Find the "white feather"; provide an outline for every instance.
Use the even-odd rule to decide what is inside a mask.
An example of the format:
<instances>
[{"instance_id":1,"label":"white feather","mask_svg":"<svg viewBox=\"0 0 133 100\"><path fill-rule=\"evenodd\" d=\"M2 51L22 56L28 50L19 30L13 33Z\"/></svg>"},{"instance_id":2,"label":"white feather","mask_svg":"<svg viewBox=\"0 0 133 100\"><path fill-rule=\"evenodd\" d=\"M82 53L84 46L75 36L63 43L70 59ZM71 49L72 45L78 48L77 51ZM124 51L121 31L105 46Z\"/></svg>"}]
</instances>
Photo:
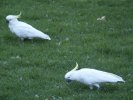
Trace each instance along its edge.
<instances>
[{"instance_id":1,"label":"white feather","mask_svg":"<svg viewBox=\"0 0 133 100\"><path fill-rule=\"evenodd\" d=\"M23 39L28 38L28 39L39 38L51 40L51 38L46 34L45 34L42 32L36 29L30 25L24 22L20 21L17 20L17 18L19 18L14 15L8 15L6 18L6 19L9 23L9 26L8 24L10 31L11 29L11 32L16 34L17 36L23 40Z\"/></svg>"},{"instance_id":2,"label":"white feather","mask_svg":"<svg viewBox=\"0 0 133 100\"><path fill-rule=\"evenodd\" d=\"M92 88L92 86L97 86L95 87L100 88L99 83L101 83L108 82L113 83L121 81L121 82L125 82L120 76L110 73L94 69L85 68L81 68L83 69L73 71L72 69L70 72L66 73L65 78L67 80L74 80L85 84L90 86L91 90Z\"/></svg>"}]
</instances>

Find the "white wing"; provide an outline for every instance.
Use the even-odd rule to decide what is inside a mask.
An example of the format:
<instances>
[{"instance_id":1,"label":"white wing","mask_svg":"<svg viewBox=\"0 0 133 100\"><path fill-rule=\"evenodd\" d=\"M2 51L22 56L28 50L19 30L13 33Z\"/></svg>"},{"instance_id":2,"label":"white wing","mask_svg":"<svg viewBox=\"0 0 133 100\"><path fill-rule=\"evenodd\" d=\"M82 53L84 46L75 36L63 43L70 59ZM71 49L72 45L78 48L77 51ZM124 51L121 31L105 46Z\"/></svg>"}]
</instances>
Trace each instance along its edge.
<instances>
[{"instance_id":1,"label":"white wing","mask_svg":"<svg viewBox=\"0 0 133 100\"><path fill-rule=\"evenodd\" d=\"M120 81L124 82L124 81L120 76L110 73L98 70L93 69L89 69L85 68L80 70L79 70L81 74L80 76L84 81L86 83L93 83L91 84L95 83L108 82L116 82Z\"/></svg>"},{"instance_id":2,"label":"white wing","mask_svg":"<svg viewBox=\"0 0 133 100\"><path fill-rule=\"evenodd\" d=\"M36 29L30 25L26 23L19 21L20 22L16 23L16 25L13 29L14 33L17 33L15 34L22 38L30 38L28 39L37 38L41 38L51 40L49 36L46 34L45 34L42 32Z\"/></svg>"}]
</instances>

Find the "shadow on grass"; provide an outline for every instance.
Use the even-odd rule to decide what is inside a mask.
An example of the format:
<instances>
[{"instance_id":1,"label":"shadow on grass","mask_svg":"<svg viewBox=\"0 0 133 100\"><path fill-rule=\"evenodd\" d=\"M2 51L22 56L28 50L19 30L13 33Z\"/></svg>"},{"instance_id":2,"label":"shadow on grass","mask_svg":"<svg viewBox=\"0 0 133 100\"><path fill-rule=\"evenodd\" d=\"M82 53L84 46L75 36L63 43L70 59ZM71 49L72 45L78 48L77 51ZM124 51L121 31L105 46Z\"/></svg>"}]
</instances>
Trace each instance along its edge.
<instances>
[{"instance_id":1,"label":"shadow on grass","mask_svg":"<svg viewBox=\"0 0 133 100\"><path fill-rule=\"evenodd\" d=\"M32 44L37 43L43 43L48 42L50 41L45 39L33 38L35 39L30 40L32 39L23 39L25 40L21 42L30 43L34 43Z\"/></svg>"},{"instance_id":2,"label":"shadow on grass","mask_svg":"<svg viewBox=\"0 0 133 100\"><path fill-rule=\"evenodd\" d=\"M49 40L42 39L38 38L35 38L31 40L32 39L24 39L23 42L20 38L13 36L15 37L11 36L5 36L7 37L3 37L1 40L1 42L9 44L27 44L25 43L32 44L40 44L49 42Z\"/></svg>"},{"instance_id":3,"label":"shadow on grass","mask_svg":"<svg viewBox=\"0 0 133 100\"><path fill-rule=\"evenodd\" d=\"M95 87L94 86L92 90L88 87L90 86L88 86L78 83L73 82L73 83L66 85L73 91L82 92L86 91L91 92L95 92L93 91L97 92L108 93L112 93L116 91L119 91L119 87L118 84L114 85L110 84L102 84L100 85L100 89L98 89Z\"/></svg>"}]
</instances>

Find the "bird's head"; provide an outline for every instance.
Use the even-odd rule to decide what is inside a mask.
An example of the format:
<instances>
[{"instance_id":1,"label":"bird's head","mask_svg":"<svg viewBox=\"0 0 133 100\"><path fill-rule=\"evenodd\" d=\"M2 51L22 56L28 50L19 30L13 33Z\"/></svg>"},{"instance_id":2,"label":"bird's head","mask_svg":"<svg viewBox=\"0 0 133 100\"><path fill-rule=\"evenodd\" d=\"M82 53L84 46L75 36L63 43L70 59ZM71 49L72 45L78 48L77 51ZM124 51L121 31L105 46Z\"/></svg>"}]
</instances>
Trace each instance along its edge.
<instances>
[{"instance_id":1,"label":"bird's head","mask_svg":"<svg viewBox=\"0 0 133 100\"><path fill-rule=\"evenodd\" d=\"M65 74L65 80L69 83L73 80L75 80L75 74L74 74L78 68L78 65L77 62L75 68Z\"/></svg>"},{"instance_id":2,"label":"bird's head","mask_svg":"<svg viewBox=\"0 0 133 100\"><path fill-rule=\"evenodd\" d=\"M21 17L21 11L19 15L10 15L6 16L6 22L8 23L13 20L15 20Z\"/></svg>"}]
</instances>

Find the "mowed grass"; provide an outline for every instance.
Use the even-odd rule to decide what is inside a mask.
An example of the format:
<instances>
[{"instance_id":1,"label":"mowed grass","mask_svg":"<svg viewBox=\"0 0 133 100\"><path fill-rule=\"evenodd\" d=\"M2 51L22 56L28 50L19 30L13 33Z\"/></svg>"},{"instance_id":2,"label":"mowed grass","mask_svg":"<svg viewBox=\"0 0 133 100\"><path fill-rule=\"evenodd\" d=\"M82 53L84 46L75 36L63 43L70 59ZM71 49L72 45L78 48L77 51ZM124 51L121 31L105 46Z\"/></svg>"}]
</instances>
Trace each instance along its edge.
<instances>
[{"instance_id":1,"label":"mowed grass","mask_svg":"<svg viewBox=\"0 0 133 100\"><path fill-rule=\"evenodd\" d=\"M0 66L0 100L66 100L131 100L133 97L133 30L133 0L0 0ZM78 62L80 68L94 68L105 71L114 73L121 76L127 83L113 84L102 84L100 90L95 89L91 91L88 86L75 82L73 82L69 85L65 83L64 77L65 73L70 70L74 67L76 62ZM50 41L39 39L27 40L23 42L9 31L8 25L6 24L5 19L6 16L12 14L19 14L20 10L22 12L22 16L20 20L28 23L40 30L50 35L52 40ZM106 16L106 21L97 21L97 17Z\"/></svg>"}]
</instances>

